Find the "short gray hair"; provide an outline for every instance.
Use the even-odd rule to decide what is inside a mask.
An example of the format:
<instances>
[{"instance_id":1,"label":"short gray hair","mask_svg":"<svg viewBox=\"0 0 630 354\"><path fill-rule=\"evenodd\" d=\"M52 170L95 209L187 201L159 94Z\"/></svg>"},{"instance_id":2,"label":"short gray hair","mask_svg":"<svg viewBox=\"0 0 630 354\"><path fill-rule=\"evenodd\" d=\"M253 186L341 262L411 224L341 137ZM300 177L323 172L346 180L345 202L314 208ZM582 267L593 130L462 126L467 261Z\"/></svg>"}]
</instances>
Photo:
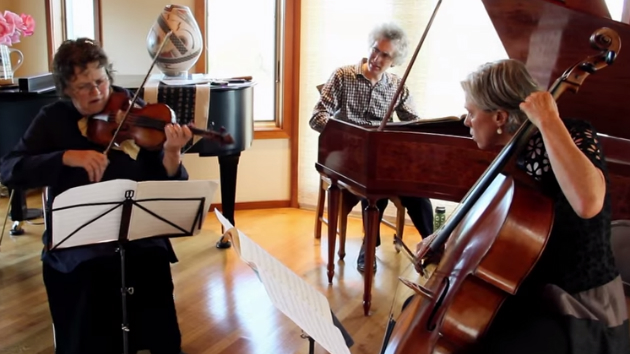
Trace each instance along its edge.
<instances>
[{"instance_id":1,"label":"short gray hair","mask_svg":"<svg viewBox=\"0 0 630 354\"><path fill-rule=\"evenodd\" d=\"M532 93L540 90L539 86L527 70L522 62L512 59L506 59L487 63L482 65L474 72L468 75L461 85L468 99L480 108L487 111L504 110L508 112L508 120L505 126L505 130L510 133L514 133L527 118L526 114L519 109L520 104Z\"/></svg>"},{"instance_id":2,"label":"short gray hair","mask_svg":"<svg viewBox=\"0 0 630 354\"><path fill-rule=\"evenodd\" d=\"M399 65L403 63L408 51L408 42L407 35L401 27L394 23L390 22L391 23L385 23L375 26L370 33L368 39L368 48L371 48L375 41L382 39L390 40L394 44L395 50L393 54L393 65Z\"/></svg>"}]
</instances>

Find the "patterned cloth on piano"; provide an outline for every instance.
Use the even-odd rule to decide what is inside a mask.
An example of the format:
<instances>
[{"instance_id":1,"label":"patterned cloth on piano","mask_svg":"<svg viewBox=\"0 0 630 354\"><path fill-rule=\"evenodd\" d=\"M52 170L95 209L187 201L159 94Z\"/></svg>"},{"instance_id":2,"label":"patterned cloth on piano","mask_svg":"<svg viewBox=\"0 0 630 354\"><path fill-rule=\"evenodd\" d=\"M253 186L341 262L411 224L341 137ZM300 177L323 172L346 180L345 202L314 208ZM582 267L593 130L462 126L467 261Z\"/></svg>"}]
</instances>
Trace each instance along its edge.
<instances>
[{"instance_id":1,"label":"patterned cloth on piano","mask_svg":"<svg viewBox=\"0 0 630 354\"><path fill-rule=\"evenodd\" d=\"M202 129L207 129L210 99L210 87L209 83L202 83L178 84L184 80L179 80L177 85L169 84L164 84L160 79L161 75L155 75L148 79L142 93L143 99L148 103L163 103L167 105L174 111L177 118L177 122L182 125L192 123L196 127ZM183 148L185 152L190 146L198 141L201 137L195 136L192 141Z\"/></svg>"}]
</instances>

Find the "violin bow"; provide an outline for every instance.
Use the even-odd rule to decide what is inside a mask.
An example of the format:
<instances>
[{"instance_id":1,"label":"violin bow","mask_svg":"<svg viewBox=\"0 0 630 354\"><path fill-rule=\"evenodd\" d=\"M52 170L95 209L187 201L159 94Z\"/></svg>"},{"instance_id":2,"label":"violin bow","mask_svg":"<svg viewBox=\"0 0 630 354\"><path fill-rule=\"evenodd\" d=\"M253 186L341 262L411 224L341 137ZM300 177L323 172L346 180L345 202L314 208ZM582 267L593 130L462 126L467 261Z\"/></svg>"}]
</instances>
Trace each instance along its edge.
<instances>
[{"instance_id":1,"label":"violin bow","mask_svg":"<svg viewBox=\"0 0 630 354\"><path fill-rule=\"evenodd\" d=\"M391 102L385 115L377 131L383 131L387 123L392 116L396 103L398 99L401 94L406 82L407 78L416 59L422 45L425 39L437 13L441 5L442 0L438 0L432 14L420 40L409 63Z\"/></svg>"},{"instance_id":2,"label":"violin bow","mask_svg":"<svg viewBox=\"0 0 630 354\"><path fill-rule=\"evenodd\" d=\"M136 89L135 93L124 114L117 128L112 137L112 138L104 152L105 156L113 146L116 137L124 123L130 111L134 105L138 98L140 92L143 88L164 46L170 38L174 31L170 30L165 36L163 41L158 49L146 75L145 76L141 85Z\"/></svg>"},{"instance_id":3,"label":"violin bow","mask_svg":"<svg viewBox=\"0 0 630 354\"><path fill-rule=\"evenodd\" d=\"M407 78L430 29L443 0L438 0L434 8L433 12L410 61L408 65L385 115L379 126L378 131L383 131L387 123L392 115L397 101L401 94L406 82ZM396 322L393 317L393 308L400 284L397 284L389 313L388 323L386 329L381 349L381 353L385 352L391 334ZM411 261L411 264L421 264L421 262L398 237L396 241L396 247L403 247L405 253Z\"/></svg>"}]
</instances>

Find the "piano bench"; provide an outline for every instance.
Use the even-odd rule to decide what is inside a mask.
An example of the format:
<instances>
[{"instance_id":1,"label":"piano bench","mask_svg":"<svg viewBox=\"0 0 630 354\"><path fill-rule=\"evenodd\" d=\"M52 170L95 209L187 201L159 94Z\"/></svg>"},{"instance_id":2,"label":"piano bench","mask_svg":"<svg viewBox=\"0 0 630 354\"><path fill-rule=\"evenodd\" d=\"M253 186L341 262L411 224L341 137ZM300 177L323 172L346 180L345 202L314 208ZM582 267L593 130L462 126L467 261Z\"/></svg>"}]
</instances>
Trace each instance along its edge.
<instances>
[{"instance_id":1,"label":"piano bench","mask_svg":"<svg viewBox=\"0 0 630 354\"><path fill-rule=\"evenodd\" d=\"M338 224L337 235L339 235L339 248L338 255L342 261L345 256L345 249L347 225L347 219L349 214L357 203L361 200L359 197L353 194L345 188L341 187L340 200L340 208L338 218ZM321 175L319 186L318 198L316 210L316 216L314 234L315 239L321 239L322 222L328 225L328 220L324 215L324 207L327 189L330 184L330 179ZM397 214L395 224L383 218L382 223L395 230L397 236L402 239L405 223L405 208L398 197L391 197L390 199L397 208Z\"/></svg>"}]
</instances>

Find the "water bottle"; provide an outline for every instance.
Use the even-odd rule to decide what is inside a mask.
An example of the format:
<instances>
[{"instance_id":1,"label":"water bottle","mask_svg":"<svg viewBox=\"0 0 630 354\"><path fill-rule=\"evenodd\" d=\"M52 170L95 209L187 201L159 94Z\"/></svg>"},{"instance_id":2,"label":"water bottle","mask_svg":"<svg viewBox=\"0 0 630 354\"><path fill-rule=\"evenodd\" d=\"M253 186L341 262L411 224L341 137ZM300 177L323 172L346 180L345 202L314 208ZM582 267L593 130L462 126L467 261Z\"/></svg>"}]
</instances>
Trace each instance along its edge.
<instances>
[{"instance_id":1,"label":"water bottle","mask_svg":"<svg viewBox=\"0 0 630 354\"><path fill-rule=\"evenodd\" d=\"M434 232L436 232L444 225L446 217L445 216L445 207L441 206L437 206L435 209L434 224Z\"/></svg>"}]
</instances>

